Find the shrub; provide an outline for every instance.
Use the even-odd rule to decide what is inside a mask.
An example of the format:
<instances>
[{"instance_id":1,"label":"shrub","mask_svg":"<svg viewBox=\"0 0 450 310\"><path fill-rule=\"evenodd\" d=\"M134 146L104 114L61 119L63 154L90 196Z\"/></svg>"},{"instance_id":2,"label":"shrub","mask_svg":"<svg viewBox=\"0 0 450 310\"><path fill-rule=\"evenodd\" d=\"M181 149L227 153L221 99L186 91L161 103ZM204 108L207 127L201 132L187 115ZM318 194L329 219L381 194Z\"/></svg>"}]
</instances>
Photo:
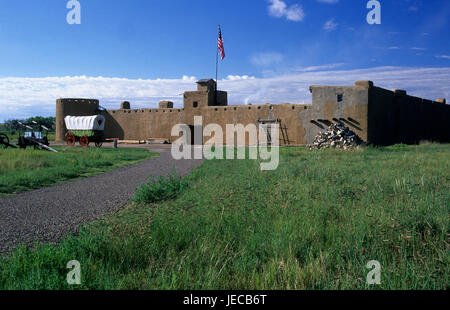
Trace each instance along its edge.
<instances>
[{"instance_id":1,"label":"shrub","mask_svg":"<svg viewBox=\"0 0 450 310\"><path fill-rule=\"evenodd\" d=\"M187 182L183 180L180 176L177 176L175 172L172 172L167 179L161 176L156 179L152 179L139 187L135 194L134 201L140 203L151 203L160 202L176 198L180 192L184 190L187 186Z\"/></svg>"}]
</instances>

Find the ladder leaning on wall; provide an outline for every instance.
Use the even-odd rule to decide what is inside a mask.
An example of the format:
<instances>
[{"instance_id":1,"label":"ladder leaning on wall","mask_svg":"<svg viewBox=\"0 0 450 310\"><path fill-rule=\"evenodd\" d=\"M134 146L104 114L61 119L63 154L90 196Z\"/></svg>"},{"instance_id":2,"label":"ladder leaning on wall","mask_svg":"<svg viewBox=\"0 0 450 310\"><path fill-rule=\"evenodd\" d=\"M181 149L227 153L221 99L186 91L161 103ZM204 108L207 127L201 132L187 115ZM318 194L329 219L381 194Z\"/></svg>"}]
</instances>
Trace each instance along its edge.
<instances>
[{"instance_id":1,"label":"ladder leaning on wall","mask_svg":"<svg viewBox=\"0 0 450 310\"><path fill-rule=\"evenodd\" d=\"M274 124L279 126L281 132L282 138L284 145L290 145L290 141L288 136L287 127L285 126L283 127L281 119L276 119L264 120L259 118L257 121L258 126L263 126L264 131L266 134L267 141L268 145L272 145L271 129Z\"/></svg>"}]
</instances>

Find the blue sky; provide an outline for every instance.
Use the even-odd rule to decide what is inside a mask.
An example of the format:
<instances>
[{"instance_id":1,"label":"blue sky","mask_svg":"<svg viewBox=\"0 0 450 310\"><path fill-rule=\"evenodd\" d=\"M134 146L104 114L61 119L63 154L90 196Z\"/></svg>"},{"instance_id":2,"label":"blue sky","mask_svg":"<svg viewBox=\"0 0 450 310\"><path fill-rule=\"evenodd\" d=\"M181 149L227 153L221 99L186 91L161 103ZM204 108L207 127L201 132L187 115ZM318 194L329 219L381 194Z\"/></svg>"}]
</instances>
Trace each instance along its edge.
<instances>
[{"instance_id":1,"label":"blue sky","mask_svg":"<svg viewBox=\"0 0 450 310\"><path fill-rule=\"evenodd\" d=\"M194 79L215 76L215 61L217 24L221 23L227 57L220 64L221 88L230 91L230 103L236 104L274 102L309 102L308 86L315 83L350 84L356 78L376 78L375 84L387 88L406 88L415 95L449 97L450 74L450 0L381 0L382 25L369 25L366 21L368 0L165 0L81 0L81 25L70 25L66 23L67 0L26 0L22 1L0 0L0 111L0 121L12 117L24 117L36 114L54 115L54 99L61 97L92 97L100 99L105 107L115 107L124 98L141 107L155 107L159 99L170 98L181 107L181 98L177 96L183 91L195 88Z\"/></svg>"}]
</instances>

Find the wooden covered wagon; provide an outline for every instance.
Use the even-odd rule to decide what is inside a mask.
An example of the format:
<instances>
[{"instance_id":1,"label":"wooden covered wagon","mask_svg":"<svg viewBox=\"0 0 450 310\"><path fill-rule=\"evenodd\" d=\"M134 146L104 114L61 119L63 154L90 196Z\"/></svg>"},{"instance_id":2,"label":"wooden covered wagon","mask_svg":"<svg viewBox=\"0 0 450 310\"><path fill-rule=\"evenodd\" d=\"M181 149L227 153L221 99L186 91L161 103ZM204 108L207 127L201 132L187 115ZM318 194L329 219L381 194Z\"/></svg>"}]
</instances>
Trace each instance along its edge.
<instances>
[{"instance_id":1,"label":"wooden covered wagon","mask_svg":"<svg viewBox=\"0 0 450 310\"><path fill-rule=\"evenodd\" d=\"M105 117L102 115L97 115L93 116L86 116L82 117L66 116L64 120L68 131L65 137L66 144L69 146L74 146L77 140L81 146L86 147L91 143L95 143L95 147L101 147L105 141L104 139Z\"/></svg>"}]
</instances>

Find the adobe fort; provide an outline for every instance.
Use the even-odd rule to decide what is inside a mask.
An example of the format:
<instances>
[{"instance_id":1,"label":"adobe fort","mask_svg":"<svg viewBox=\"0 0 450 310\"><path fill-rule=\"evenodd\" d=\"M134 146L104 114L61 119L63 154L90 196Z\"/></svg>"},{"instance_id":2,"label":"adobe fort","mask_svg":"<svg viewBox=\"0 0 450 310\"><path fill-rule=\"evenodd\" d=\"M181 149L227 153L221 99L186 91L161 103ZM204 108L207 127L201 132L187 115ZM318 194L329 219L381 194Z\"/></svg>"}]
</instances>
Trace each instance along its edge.
<instances>
[{"instance_id":1,"label":"adobe fort","mask_svg":"<svg viewBox=\"0 0 450 310\"><path fill-rule=\"evenodd\" d=\"M198 89L184 93L184 108L180 109L174 108L171 101L161 101L158 109L131 109L130 102L123 102L118 110L101 110L97 99L57 99L56 104L56 141L63 141L67 130L64 121L64 116L88 116L102 113L106 118L105 137L126 140L165 139L172 142L179 137L171 137L172 127L177 124L185 124L194 128L194 116L203 116L203 126L213 123L218 124L225 128L226 124L255 124L267 122L276 122L280 124L280 145L300 145L311 144L318 133L333 123L342 123L354 131L366 142L376 145L388 145L398 143L417 143L423 140L442 142L450 142L450 108L445 99L428 100L411 96L404 90L388 90L377 87L370 81L358 81L352 86L343 87L329 86L311 86L312 104L273 104L228 106L227 92L216 90L216 82L211 79L197 81Z\"/></svg>"}]
</instances>

